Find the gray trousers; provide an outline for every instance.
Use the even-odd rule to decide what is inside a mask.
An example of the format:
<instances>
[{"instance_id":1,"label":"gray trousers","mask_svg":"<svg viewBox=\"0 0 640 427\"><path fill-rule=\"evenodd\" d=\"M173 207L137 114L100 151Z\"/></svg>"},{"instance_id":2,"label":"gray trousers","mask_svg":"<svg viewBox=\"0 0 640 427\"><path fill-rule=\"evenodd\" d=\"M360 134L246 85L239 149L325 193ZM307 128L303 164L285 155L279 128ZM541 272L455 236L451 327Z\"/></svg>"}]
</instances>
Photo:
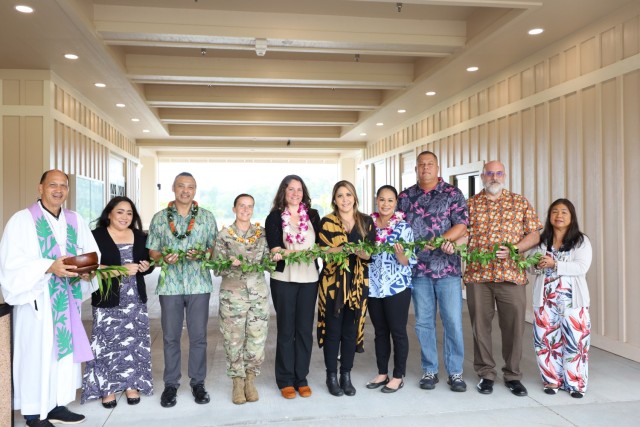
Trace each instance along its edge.
<instances>
[{"instance_id":1,"label":"gray trousers","mask_svg":"<svg viewBox=\"0 0 640 427\"><path fill-rule=\"evenodd\" d=\"M161 310L161 324L163 333L164 359L165 365L163 379L166 387L170 386L179 387L181 376L181 337L186 311L186 322L189 339L188 372L190 379L190 385L204 384L207 368L207 327L209 315L209 307L210 293L183 295L159 295Z\"/></svg>"}]
</instances>

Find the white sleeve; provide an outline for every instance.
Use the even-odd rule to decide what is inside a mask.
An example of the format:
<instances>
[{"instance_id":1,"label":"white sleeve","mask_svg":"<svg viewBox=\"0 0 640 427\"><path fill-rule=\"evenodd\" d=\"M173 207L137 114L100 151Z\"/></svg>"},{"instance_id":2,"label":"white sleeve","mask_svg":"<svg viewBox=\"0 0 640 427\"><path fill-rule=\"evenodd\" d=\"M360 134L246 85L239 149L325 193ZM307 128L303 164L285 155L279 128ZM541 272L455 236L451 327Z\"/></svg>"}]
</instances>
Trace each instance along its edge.
<instances>
[{"instance_id":1,"label":"white sleeve","mask_svg":"<svg viewBox=\"0 0 640 427\"><path fill-rule=\"evenodd\" d=\"M574 248L574 256L572 261L562 262L558 262L557 272L559 276L582 276L586 275L592 261L592 248L589 240L587 236L584 236L584 242L578 247Z\"/></svg>"},{"instance_id":2,"label":"white sleeve","mask_svg":"<svg viewBox=\"0 0 640 427\"><path fill-rule=\"evenodd\" d=\"M44 287L48 284L51 274L46 272L54 261L42 257L35 228L32 217L28 210L24 210L15 214L6 225L0 245L0 286L6 303L13 305L33 304L33 301L42 295Z\"/></svg>"},{"instance_id":3,"label":"white sleeve","mask_svg":"<svg viewBox=\"0 0 640 427\"><path fill-rule=\"evenodd\" d=\"M101 257L101 254L94 237L83 218L77 213L78 233L78 246L83 247L83 253L96 252L100 261ZM82 291L83 295L83 301L90 298L91 294L98 289L98 282L96 276L90 281L81 280Z\"/></svg>"}]
</instances>

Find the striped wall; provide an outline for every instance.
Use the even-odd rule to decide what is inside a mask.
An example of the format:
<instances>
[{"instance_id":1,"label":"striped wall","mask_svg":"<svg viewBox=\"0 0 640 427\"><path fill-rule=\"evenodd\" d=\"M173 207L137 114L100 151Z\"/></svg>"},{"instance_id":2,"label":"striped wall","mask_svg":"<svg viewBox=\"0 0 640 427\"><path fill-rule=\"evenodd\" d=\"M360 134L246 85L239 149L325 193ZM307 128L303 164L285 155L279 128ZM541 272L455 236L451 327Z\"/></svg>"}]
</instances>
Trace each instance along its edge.
<instances>
[{"instance_id":1,"label":"striped wall","mask_svg":"<svg viewBox=\"0 0 640 427\"><path fill-rule=\"evenodd\" d=\"M505 164L508 174L507 185L511 190L526 195L543 220L549 204L558 197L567 197L575 203L581 227L592 239L595 258L587 277L593 304L591 308L593 344L640 362L640 312L637 307L640 297L635 261L640 230L638 219L640 204L640 4L633 5L609 17L497 75L493 76L447 103L445 108L428 112L419 120L381 140L370 143L366 150L365 164L369 169L382 162L388 182L400 186L403 170L402 156L413 155L425 149L433 150L440 158L441 173L445 178L492 159L499 159Z\"/></svg>"}]
</instances>

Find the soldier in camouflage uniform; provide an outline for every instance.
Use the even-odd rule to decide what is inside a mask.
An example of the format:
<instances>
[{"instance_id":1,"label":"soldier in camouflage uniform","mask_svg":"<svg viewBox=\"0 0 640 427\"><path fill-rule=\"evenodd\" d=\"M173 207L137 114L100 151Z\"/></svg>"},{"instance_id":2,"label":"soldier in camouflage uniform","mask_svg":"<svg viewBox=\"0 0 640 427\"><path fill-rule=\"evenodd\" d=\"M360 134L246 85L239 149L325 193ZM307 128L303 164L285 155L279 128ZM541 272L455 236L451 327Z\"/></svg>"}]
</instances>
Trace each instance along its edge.
<instances>
[{"instance_id":1,"label":"soldier in camouflage uniform","mask_svg":"<svg viewBox=\"0 0 640 427\"><path fill-rule=\"evenodd\" d=\"M223 228L217 237L214 249L214 259L232 259L233 263L231 268L218 272L222 279L220 290L219 312L220 330L223 335L227 364L227 375L233 379L233 390L232 401L236 404L257 401L259 397L254 384L255 377L260 374L260 366L264 360L269 316L268 288L263 272L242 272L241 263L259 264L264 258L269 256L269 251L264 234L264 227L250 222L254 205L253 196L242 194L235 198L233 210L236 215L236 220L231 226Z\"/></svg>"}]
</instances>

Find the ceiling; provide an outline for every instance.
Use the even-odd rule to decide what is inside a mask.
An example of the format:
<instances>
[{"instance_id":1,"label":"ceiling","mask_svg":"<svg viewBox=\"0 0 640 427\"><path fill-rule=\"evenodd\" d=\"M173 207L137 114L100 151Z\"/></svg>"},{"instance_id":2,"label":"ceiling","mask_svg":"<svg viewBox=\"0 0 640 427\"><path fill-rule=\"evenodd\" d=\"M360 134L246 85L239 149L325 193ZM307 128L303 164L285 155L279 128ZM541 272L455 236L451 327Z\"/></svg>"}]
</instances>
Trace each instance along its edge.
<instances>
[{"instance_id":1,"label":"ceiling","mask_svg":"<svg viewBox=\"0 0 640 427\"><path fill-rule=\"evenodd\" d=\"M369 141L376 140L411 121L439 103L629 2L629 0L413 0L401 2L384 0L60 0L2 0L0 7L0 69L50 69L74 87L144 148L171 155L205 155L212 152L241 156L250 149L254 156L279 156L285 147L291 155L327 158L358 153ZM20 14L13 9L17 3L34 7L32 15ZM542 34L532 37L526 32L533 27L545 28ZM64 59L65 52L78 54L78 60ZM480 69L472 74L465 69L474 64ZM95 82L105 83L105 88L94 87ZM425 96L426 91L436 91L436 96Z\"/></svg>"}]
</instances>

